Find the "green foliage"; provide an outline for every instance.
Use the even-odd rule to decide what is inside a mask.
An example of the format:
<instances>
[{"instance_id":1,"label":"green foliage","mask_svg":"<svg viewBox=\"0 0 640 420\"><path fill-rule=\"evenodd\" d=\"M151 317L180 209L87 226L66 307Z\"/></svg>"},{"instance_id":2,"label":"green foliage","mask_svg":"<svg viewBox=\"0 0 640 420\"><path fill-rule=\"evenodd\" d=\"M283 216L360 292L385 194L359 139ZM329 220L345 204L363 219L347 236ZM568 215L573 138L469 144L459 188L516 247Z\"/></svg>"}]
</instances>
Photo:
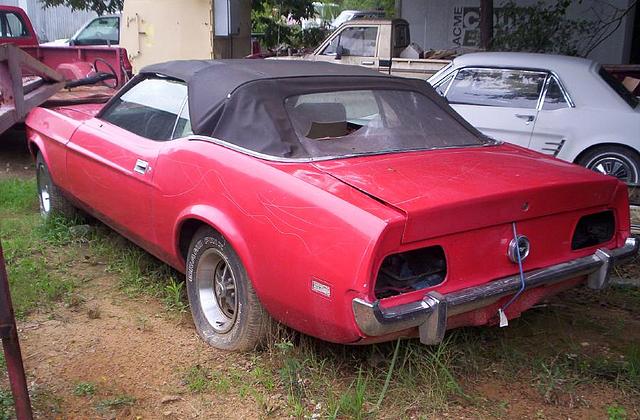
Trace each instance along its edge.
<instances>
[{"instance_id":1,"label":"green foliage","mask_svg":"<svg viewBox=\"0 0 640 420\"><path fill-rule=\"evenodd\" d=\"M13 399L10 391L6 389L0 388L0 420L9 420L14 418L14 414Z\"/></svg>"},{"instance_id":2,"label":"green foliage","mask_svg":"<svg viewBox=\"0 0 640 420\"><path fill-rule=\"evenodd\" d=\"M365 405L370 377L359 370L357 376L346 391L341 396L332 412L330 412L329 417L334 419L339 418L345 418L360 419L366 417Z\"/></svg>"},{"instance_id":3,"label":"green foliage","mask_svg":"<svg viewBox=\"0 0 640 420\"><path fill-rule=\"evenodd\" d=\"M111 13L115 13L122 10L124 2L124 0L41 0L41 2L46 7L63 6L67 6L74 10L79 10L94 11L100 15Z\"/></svg>"},{"instance_id":4,"label":"green foliage","mask_svg":"<svg viewBox=\"0 0 640 420\"><path fill-rule=\"evenodd\" d=\"M50 267L49 255L45 256L44 252L47 230L37 210L35 180L7 179L0 181L0 235L3 239L2 243L7 269L15 314L19 318L23 318L27 314L38 308L45 306L53 302L62 300L70 295L75 285L74 281L65 277L54 267ZM51 221L57 230L57 222Z\"/></svg>"},{"instance_id":5,"label":"green foliage","mask_svg":"<svg viewBox=\"0 0 640 420\"><path fill-rule=\"evenodd\" d=\"M186 312L188 308L188 305L186 296L185 283L181 281L177 281L175 278L171 277L168 281L164 288L164 295L163 300L168 310L179 312Z\"/></svg>"},{"instance_id":6,"label":"green foliage","mask_svg":"<svg viewBox=\"0 0 640 420\"><path fill-rule=\"evenodd\" d=\"M385 10L387 17L392 17L395 13L395 0L343 0L341 1L335 1L335 3L340 4L344 10L363 10L365 11L381 9Z\"/></svg>"},{"instance_id":7,"label":"green foliage","mask_svg":"<svg viewBox=\"0 0 640 420\"><path fill-rule=\"evenodd\" d=\"M584 55L584 38L596 29L597 23L584 19L571 19L567 17L567 10L573 1L567 0L558 0L554 3L540 0L532 6L520 6L513 0L508 0L496 11L497 21L494 27L494 35L491 49L499 51L518 51L572 55Z\"/></svg>"},{"instance_id":8,"label":"green foliage","mask_svg":"<svg viewBox=\"0 0 640 420\"><path fill-rule=\"evenodd\" d=\"M252 32L261 34L261 41L264 46L271 49L282 45L286 45L293 48L312 48L316 46L324 40L326 34L325 30L318 28L312 28L304 30L298 25L287 25L285 20L288 15L284 14L280 14L280 8L269 9L265 7L252 10Z\"/></svg>"},{"instance_id":9,"label":"green foliage","mask_svg":"<svg viewBox=\"0 0 640 420\"><path fill-rule=\"evenodd\" d=\"M195 365L190 368L186 373L184 380L185 384L189 390L194 393L201 393L209 389L212 384L212 381L210 373L207 369L199 365Z\"/></svg>"},{"instance_id":10,"label":"green foliage","mask_svg":"<svg viewBox=\"0 0 640 420\"><path fill-rule=\"evenodd\" d=\"M96 388L95 384L88 382L80 382L75 385L75 386L73 390L73 394L76 396L92 396L96 393Z\"/></svg>"},{"instance_id":11,"label":"green foliage","mask_svg":"<svg viewBox=\"0 0 640 420\"><path fill-rule=\"evenodd\" d=\"M252 0L252 11L264 15L269 15L278 19L281 16L290 17L294 20L299 22L302 19L310 17L314 14L313 0Z\"/></svg>"},{"instance_id":12,"label":"green foliage","mask_svg":"<svg viewBox=\"0 0 640 420\"><path fill-rule=\"evenodd\" d=\"M101 401L97 404L97 408L101 410L110 409L116 409L121 408L127 406L131 406L135 403L136 399L134 397L127 395L120 395L113 398L107 399Z\"/></svg>"},{"instance_id":13,"label":"green foliage","mask_svg":"<svg viewBox=\"0 0 640 420\"><path fill-rule=\"evenodd\" d=\"M25 212L31 210L35 210L37 207L37 199L36 186L35 182L18 179L14 179L10 178L10 179L0 181L0 213L11 212Z\"/></svg>"},{"instance_id":14,"label":"green foliage","mask_svg":"<svg viewBox=\"0 0 640 420\"><path fill-rule=\"evenodd\" d=\"M624 407L620 406L616 404L614 404L607 407L607 415L609 420L626 420L627 418L627 413Z\"/></svg>"}]
</instances>

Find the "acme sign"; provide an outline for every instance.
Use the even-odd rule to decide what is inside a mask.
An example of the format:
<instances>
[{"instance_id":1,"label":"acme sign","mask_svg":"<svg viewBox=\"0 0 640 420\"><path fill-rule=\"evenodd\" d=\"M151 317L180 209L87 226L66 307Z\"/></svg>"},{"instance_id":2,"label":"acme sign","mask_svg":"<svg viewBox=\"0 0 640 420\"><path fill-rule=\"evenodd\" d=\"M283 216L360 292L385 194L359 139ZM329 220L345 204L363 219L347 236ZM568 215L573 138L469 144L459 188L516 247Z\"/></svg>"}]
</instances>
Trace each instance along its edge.
<instances>
[{"instance_id":1,"label":"acme sign","mask_svg":"<svg viewBox=\"0 0 640 420\"><path fill-rule=\"evenodd\" d=\"M451 35L452 35L451 41L455 45L460 47L465 46L478 46L480 34L479 30L480 18L480 11L479 7L467 7L457 6L453 8L453 22Z\"/></svg>"}]
</instances>

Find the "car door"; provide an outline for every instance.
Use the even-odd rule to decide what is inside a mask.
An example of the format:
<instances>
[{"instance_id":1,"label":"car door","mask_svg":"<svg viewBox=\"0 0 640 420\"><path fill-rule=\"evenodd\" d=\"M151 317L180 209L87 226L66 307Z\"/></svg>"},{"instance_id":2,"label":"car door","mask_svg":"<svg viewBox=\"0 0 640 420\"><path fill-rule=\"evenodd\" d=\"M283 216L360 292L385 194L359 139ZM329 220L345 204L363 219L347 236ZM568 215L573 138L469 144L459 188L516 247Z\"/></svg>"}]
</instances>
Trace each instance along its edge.
<instances>
[{"instance_id":1,"label":"car door","mask_svg":"<svg viewBox=\"0 0 640 420\"><path fill-rule=\"evenodd\" d=\"M452 107L466 120L485 134L496 139L505 141L525 147L529 145L535 121L537 117L537 108L547 75L545 72L516 69L482 68L464 68L457 71L446 86L444 93ZM439 84L438 88L442 92L444 86Z\"/></svg>"},{"instance_id":2,"label":"car door","mask_svg":"<svg viewBox=\"0 0 640 420\"><path fill-rule=\"evenodd\" d=\"M187 89L185 84L174 80L157 78L147 78L140 81L112 100L99 115L79 127L68 143L67 168L72 194L80 200L98 216L114 228L142 245L152 243L154 233L150 200L154 186L153 182L154 166L163 142L171 139L176 128L178 117L186 103Z\"/></svg>"},{"instance_id":3,"label":"car door","mask_svg":"<svg viewBox=\"0 0 640 420\"><path fill-rule=\"evenodd\" d=\"M378 26L350 26L345 28L335 37L331 41L320 53L316 58L319 61L328 61L343 64L364 66L378 70L379 66L379 61L377 57L377 52Z\"/></svg>"},{"instance_id":4,"label":"car door","mask_svg":"<svg viewBox=\"0 0 640 420\"><path fill-rule=\"evenodd\" d=\"M568 123L572 121L576 122L577 112L568 94L555 75L550 75L547 80L540 109L535 123L531 141L530 148L537 151L554 156L558 156L567 141L572 141L575 124Z\"/></svg>"}]
</instances>

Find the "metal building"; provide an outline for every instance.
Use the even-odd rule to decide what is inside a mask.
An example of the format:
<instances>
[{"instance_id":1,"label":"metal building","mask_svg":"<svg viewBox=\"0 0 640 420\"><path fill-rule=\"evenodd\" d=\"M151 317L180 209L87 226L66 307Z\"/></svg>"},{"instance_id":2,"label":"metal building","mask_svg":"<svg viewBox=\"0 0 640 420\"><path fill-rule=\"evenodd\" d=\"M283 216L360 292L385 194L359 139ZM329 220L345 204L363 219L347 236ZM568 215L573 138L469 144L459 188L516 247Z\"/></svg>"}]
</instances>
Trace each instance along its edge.
<instances>
[{"instance_id":1,"label":"metal building","mask_svg":"<svg viewBox=\"0 0 640 420\"><path fill-rule=\"evenodd\" d=\"M461 47L477 47L479 43L479 27L480 21L479 8L480 0L396 0L396 10L401 17L409 21L412 40L425 48L442 49ZM623 16L606 30L612 34L588 55L589 57L602 63L619 64L637 60L635 52L640 49L639 20L638 7L632 7L635 0L585 0L573 2L566 13L569 19L610 21L616 16ZM536 4L539 0L516 0L516 5L531 6ZM494 16L498 16L504 0L494 0ZM554 0L545 0L552 5Z\"/></svg>"}]
</instances>

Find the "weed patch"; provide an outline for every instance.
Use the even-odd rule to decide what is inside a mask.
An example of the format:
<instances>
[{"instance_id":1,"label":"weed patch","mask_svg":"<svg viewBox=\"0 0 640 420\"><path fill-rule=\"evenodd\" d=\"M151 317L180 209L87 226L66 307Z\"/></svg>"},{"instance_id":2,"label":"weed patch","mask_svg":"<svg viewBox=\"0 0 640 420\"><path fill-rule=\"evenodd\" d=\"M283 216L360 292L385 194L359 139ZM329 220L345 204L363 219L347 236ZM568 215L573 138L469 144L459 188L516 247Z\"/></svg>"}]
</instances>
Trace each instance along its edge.
<instances>
[{"instance_id":1,"label":"weed patch","mask_svg":"<svg viewBox=\"0 0 640 420\"><path fill-rule=\"evenodd\" d=\"M15 414L14 415L13 399L10 390L0 388L0 420L8 420L13 418Z\"/></svg>"},{"instance_id":2,"label":"weed patch","mask_svg":"<svg viewBox=\"0 0 640 420\"><path fill-rule=\"evenodd\" d=\"M73 390L73 394L76 396L93 396L96 392L96 388L95 384L88 382L80 382L75 385L75 386Z\"/></svg>"},{"instance_id":3,"label":"weed patch","mask_svg":"<svg viewBox=\"0 0 640 420\"><path fill-rule=\"evenodd\" d=\"M113 398L107 399L102 400L98 402L97 407L99 410L112 409L116 409L121 408L127 406L131 406L135 403L136 399L134 397L127 395L120 395Z\"/></svg>"},{"instance_id":4,"label":"weed patch","mask_svg":"<svg viewBox=\"0 0 640 420\"><path fill-rule=\"evenodd\" d=\"M13 179L0 180L0 212L3 216L0 220L0 231L15 312L18 318L23 318L35 309L47 308L50 303L62 300L70 295L75 286L74 279L66 278L50 255L45 255L47 240L43 233L48 231L49 227L45 225L37 211L37 199L34 181Z\"/></svg>"}]
</instances>

